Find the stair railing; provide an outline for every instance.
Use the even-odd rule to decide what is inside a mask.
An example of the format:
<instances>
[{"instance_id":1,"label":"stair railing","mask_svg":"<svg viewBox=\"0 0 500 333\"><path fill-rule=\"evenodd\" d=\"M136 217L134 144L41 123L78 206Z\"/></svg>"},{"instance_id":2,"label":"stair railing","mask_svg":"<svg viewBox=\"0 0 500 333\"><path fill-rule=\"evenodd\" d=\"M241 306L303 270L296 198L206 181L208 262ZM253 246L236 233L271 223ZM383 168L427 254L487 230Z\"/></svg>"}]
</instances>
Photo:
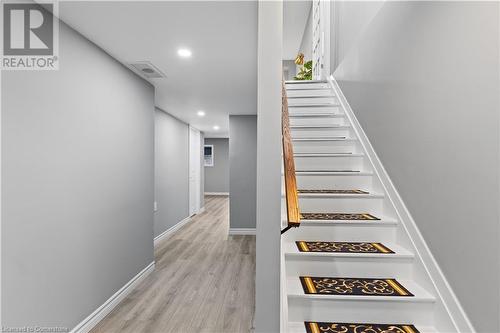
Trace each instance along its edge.
<instances>
[{"instance_id":1,"label":"stair railing","mask_svg":"<svg viewBox=\"0 0 500 333\"><path fill-rule=\"evenodd\" d=\"M285 82L282 80L282 138L283 150L284 172L285 194L287 213L287 227L281 231L282 234L292 227L298 227L300 224L300 215L298 195L297 185L295 171L294 155L290 129L287 94L286 91Z\"/></svg>"}]
</instances>

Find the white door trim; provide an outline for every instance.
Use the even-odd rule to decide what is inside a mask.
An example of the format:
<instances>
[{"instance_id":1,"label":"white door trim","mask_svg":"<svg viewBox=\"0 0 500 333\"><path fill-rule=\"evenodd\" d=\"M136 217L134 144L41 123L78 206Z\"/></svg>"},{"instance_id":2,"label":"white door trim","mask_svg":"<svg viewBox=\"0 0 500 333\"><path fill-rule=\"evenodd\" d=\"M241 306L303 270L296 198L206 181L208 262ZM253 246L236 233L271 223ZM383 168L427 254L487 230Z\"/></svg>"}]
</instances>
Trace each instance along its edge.
<instances>
[{"instance_id":1,"label":"white door trim","mask_svg":"<svg viewBox=\"0 0 500 333\"><path fill-rule=\"evenodd\" d=\"M189 216L191 216L199 213L201 206L200 200L201 194L201 135L200 131L190 125L189 130Z\"/></svg>"}]
</instances>

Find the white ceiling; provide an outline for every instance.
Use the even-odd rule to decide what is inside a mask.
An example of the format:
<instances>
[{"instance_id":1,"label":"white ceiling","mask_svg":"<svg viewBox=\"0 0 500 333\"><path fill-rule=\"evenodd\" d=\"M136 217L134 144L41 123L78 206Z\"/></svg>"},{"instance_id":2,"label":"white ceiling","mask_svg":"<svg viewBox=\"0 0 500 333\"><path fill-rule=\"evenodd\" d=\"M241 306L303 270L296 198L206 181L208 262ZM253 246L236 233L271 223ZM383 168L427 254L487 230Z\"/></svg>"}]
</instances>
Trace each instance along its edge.
<instances>
[{"instance_id":1,"label":"white ceiling","mask_svg":"<svg viewBox=\"0 0 500 333\"><path fill-rule=\"evenodd\" d=\"M167 78L150 80L156 88L156 105L169 113L203 131L207 137L228 137L228 114L256 114L257 94L257 1L183 2L123 2L119 1L105 2L89 1L91 2L60 2L60 18L123 63L129 63L137 61L149 61L166 74ZM191 49L192 57L188 59L182 59L176 54L180 47ZM196 115L197 110L205 110L206 116L201 118ZM214 125L221 126L219 131L212 130Z\"/></svg>"},{"instance_id":2,"label":"white ceiling","mask_svg":"<svg viewBox=\"0 0 500 333\"><path fill-rule=\"evenodd\" d=\"M283 5L283 59L288 60L295 59L301 44L307 21L312 5L312 1L302 1L285 1Z\"/></svg>"}]
</instances>

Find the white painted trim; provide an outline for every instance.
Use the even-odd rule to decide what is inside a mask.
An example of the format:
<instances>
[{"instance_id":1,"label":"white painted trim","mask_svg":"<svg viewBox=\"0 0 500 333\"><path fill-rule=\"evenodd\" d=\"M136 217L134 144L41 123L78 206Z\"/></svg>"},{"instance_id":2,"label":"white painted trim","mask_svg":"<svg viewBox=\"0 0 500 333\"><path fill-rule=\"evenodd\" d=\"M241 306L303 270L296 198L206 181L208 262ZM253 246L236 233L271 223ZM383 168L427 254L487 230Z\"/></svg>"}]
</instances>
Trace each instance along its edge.
<instances>
[{"instance_id":1,"label":"white painted trim","mask_svg":"<svg viewBox=\"0 0 500 333\"><path fill-rule=\"evenodd\" d=\"M229 192L204 192L204 195L223 196L229 196Z\"/></svg>"},{"instance_id":2,"label":"white painted trim","mask_svg":"<svg viewBox=\"0 0 500 333\"><path fill-rule=\"evenodd\" d=\"M420 232L415 222L391 180L359 122L355 116L348 102L335 79L331 75L328 81L337 95L338 99L353 127L354 131L365 151L374 169L381 182L385 192L396 210L399 220L408 234L416 252L416 255L420 257L424 267L432 282L445 308L453 323L457 332L476 332L448 282Z\"/></svg>"},{"instance_id":3,"label":"white painted trim","mask_svg":"<svg viewBox=\"0 0 500 333\"><path fill-rule=\"evenodd\" d=\"M159 235L154 238L154 243L155 245L160 241L164 239L169 238L173 233L186 224L192 221L191 217L187 217L185 218L163 232Z\"/></svg>"},{"instance_id":4,"label":"white painted trim","mask_svg":"<svg viewBox=\"0 0 500 333\"><path fill-rule=\"evenodd\" d=\"M205 213L205 206L203 206L199 211L197 214L198 215L203 213L204 211Z\"/></svg>"},{"instance_id":5,"label":"white painted trim","mask_svg":"<svg viewBox=\"0 0 500 333\"><path fill-rule=\"evenodd\" d=\"M229 235L256 235L256 228L230 228L229 231Z\"/></svg>"},{"instance_id":6,"label":"white painted trim","mask_svg":"<svg viewBox=\"0 0 500 333\"><path fill-rule=\"evenodd\" d=\"M70 331L70 333L85 333L89 332L93 328L108 314L143 280L155 269L155 262L152 262L135 276L98 308L91 314Z\"/></svg>"}]
</instances>

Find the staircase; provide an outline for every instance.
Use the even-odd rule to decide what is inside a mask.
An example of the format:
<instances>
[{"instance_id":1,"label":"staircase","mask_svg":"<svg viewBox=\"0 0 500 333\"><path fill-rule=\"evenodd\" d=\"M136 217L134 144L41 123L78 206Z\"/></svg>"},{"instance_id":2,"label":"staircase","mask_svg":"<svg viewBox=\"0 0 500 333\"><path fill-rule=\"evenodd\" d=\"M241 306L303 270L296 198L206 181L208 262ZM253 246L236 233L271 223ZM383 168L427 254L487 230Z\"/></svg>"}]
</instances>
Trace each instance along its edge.
<instances>
[{"instance_id":1,"label":"staircase","mask_svg":"<svg viewBox=\"0 0 500 333\"><path fill-rule=\"evenodd\" d=\"M354 115L349 115L334 90L332 83L324 81L286 81L286 93L288 97L289 124L293 146L295 169L301 219L299 227L290 229L282 234L282 325L287 332L330 333L338 332L353 333L375 333L457 332L457 327L417 251L405 226L401 223L392 200L387 195L385 188L368 155L364 144L360 143L359 130L354 127Z\"/></svg>"}]
</instances>

